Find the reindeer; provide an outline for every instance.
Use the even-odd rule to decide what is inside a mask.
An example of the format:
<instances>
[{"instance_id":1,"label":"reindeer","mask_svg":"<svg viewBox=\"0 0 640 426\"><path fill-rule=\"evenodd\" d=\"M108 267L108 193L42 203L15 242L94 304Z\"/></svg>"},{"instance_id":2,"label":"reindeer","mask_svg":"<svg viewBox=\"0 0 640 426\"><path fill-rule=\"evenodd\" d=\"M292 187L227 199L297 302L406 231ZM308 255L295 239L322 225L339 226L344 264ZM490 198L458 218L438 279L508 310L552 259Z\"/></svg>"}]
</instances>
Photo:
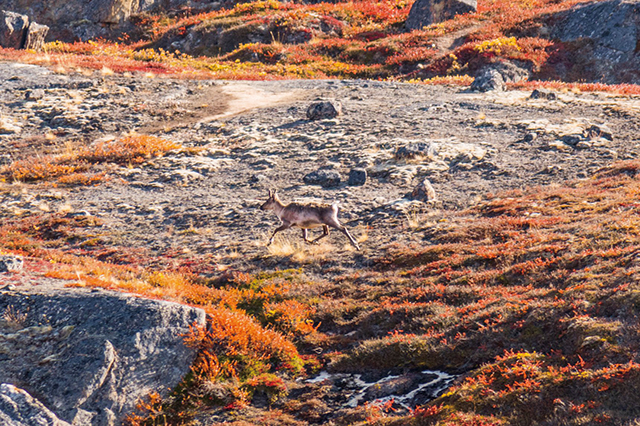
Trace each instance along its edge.
<instances>
[{"instance_id":1,"label":"reindeer","mask_svg":"<svg viewBox=\"0 0 640 426\"><path fill-rule=\"evenodd\" d=\"M323 204L309 204L291 203L285 206L279 198L275 190L269 190L269 199L261 206L261 210L273 210L282 222L282 225L275 230L272 235L267 246L273 243L276 233L287 229L294 226L301 228L304 241L309 244L315 244L321 239L329 235L329 227L335 228L345 234L355 248L360 251L359 245L345 227L340 224L337 218L338 208L337 202L331 205ZM314 240L309 240L307 233L308 229L323 226L323 234Z\"/></svg>"}]
</instances>

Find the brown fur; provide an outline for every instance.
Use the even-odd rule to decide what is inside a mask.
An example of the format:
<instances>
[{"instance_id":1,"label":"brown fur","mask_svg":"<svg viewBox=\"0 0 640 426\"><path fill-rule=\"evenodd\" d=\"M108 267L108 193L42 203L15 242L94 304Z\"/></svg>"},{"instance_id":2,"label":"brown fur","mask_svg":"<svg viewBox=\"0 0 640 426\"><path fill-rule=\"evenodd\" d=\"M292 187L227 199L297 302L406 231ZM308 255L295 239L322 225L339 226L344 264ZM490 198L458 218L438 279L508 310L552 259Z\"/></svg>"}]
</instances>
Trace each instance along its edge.
<instances>
[{"instance_id":1,"label":"brown fur","mask_svg":"<svg viewBox=\"0 0 640 426\"><path fill-rule=\"evenodd\" d=\"M334 204L333 205L312 203L307 204L293 203L286 205L283 204L275 191L269 190L269 198L260 208L263 210L273 210L283 223L274 231L269 241L268 246L272 243L277 232L293 227L298 227L302 229L303 237L304 241L308 243L317 243L317 241L329 235L329 227L337 229L344 233L356 249L360 249L357 243L345 227L340 224L337 218L338 206ZM316 227L323 227L323 234L319 237L313 240L308 240L307 235L307 230Z\"/></svg>"}]
</instances>

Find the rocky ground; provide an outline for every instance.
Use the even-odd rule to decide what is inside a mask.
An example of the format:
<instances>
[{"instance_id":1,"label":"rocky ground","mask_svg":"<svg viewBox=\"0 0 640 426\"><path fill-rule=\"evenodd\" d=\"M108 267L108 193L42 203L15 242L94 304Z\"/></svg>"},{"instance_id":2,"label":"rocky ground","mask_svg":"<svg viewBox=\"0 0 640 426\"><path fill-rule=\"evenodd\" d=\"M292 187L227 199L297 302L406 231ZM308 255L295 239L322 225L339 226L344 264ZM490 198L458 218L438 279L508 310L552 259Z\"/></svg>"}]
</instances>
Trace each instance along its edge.
<instances>
[{"instance_id":1,"label":"rocky ground","mask_svg":"<svg viewBox=\"0 0 640 426\"><path fill-rule=\"evenodd\" d=\"M192 81L136 76L61 74L33 66L0 63L0 78L5 82L0 93L0 148L4 163L32 154L63 152L71 144L87 144L133 132L154 134L196 149L184 150L138 165L108 167L108 178L98 186L68 188L5 183L0 197L0 213L3 217L46 211L81 211L99 217L103 225L96 236L103 244L143 248L154 255L209 255L238 268L282 253L264 248L270 232L279 222L273 213L258 210L269 188L276 188L284 201L320 200L340 203L340 216L361 243L362 253L356 254L342 235L331 234L320 256L344 259L344 266L369 260L391 242L409 242L417 238L410 229L446 219L449 214L479 201L485 193L527 188L589 177L594 171L617 160L636 158L640 150L638 136L640 100L631 97L586 93L542 93L535 99L528 90L478 94L464 88L365 81L273 81L251 82ZM317 99L335 99L343 104L343 115L333 119L311 121L306 118L307 107ZM426 178L435 187L436 203L410 199L411 192ZM305 184L305 176L321 169L341 180ZM298 245L298 231L286 231L278 244L294 244L293 253L313 249ZM364 185L347 184L352 169L366 169L368 177Z\"/></svg>"},{"instance_id":2,"label":"rocky ground","mask_svg":"<svg viewBox=\"0 0 640 426\"><path fill-rule=\"evenodd\" d=\"M147 258L213 262L220 271L229 268L252 271L282 268L305 264L305 274L314 274L319 279L369 265L396 244L429 244L429 232L414 232L440 226L458 212L480 201L485 194L588 178L599 169L615 161L637 158L640 153L639 126L640 98L594 93L516 91L477 94L465 88L366 81L191 81L136 75L115 75L99 73L59 74L45 68L0 62L0 162L5 164L33 155L53 154L134 132L159 136L185 147L141 164L102 166L106 176L95 186L62 187L51 183L0 183L0 217L4 220L55 211L74 217L92 217L94 226L85 239L72 239L66 248L91 251L107 247L147 254ZM455 378L442 372L423 371L401 376L364 377L358 374L321 374L318 379L306 379L291 389L291 397L308 392L320 395L332 407L349 407L377 399L391 398L411 406L425 402ZM279 224L275 214L258 209L270 188L276 188L284 201L339 201L342 219L363 248L357 253L342 234L334 233L319 246L304 246L297 230L284 231L271 248L265 247L271 231ZM332 119L307 120L307 107L321 98L342 103L342 115ZM28 289L35 282L28 272L0 278L14 285L2 297ZM414 190L427 179L435 190L436 200L427 200ZM367 180L361 185L348 178L353 170L366 170ZM29 332L40 324L23 324ZM7 388L4 394L19 394Z\"/></svg>"}]
</instances>

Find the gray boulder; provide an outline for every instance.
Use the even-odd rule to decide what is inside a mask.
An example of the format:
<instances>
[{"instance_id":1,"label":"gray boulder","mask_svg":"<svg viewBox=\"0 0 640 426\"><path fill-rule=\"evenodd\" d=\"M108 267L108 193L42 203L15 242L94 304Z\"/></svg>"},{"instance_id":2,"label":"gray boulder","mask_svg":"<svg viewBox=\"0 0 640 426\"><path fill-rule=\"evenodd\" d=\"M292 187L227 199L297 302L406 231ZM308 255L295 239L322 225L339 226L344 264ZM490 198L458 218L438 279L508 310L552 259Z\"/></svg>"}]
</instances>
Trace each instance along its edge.
<instances>
[{"instance_id":1,"label":"gray boulder","mask_svg":"<svg viewBox=\"0 0 640 426\"><path fill-rule=\"evenodd\" d=\"M319 185L326 188L335 187L340 185L341 179L340 175L337 171L331 170L321 169L310 173L304 176L303 180L306 184L311 185Z\"/></svg>"},{"instance_id":2,"label":"gray boulder","mask_svg":"<svg viewBox=\"0 0 640 426\"><path fill-rule=\"evenodd\" d=\"M51 288L43 286L32 286L33 290L0 291L0 311L5 313L0 320L0 382L11 383L33 394L60 419L77 425L119 425L124 416L135 409L136 403L152 391L162 390L166 392L176 386L188 371L195 357L194 350L183 345L183 336L192 324L205 325L205 315L203 310L174 303L144 299L116 292L85 289Z\"/></svg>"},{"instance_id":3,"label":"gray boulder","mask_svg":"<svg viewBox=\"0 0 640 426\"><path fill-rule=\"evenodd\" d=\"M7 48L19 49L23 47L26 35L26 32L29 26L29 17L24 15L9 11L3 10L0 13L0 46Z\"/></svg>"},{"instance_id":4,"label":"gray boulder","mask_svg":"<svg viewBox=\"0 0 640 426\"><path fill-rule=\"evenodd\" d=\"M504 80L502 76L496 69L492 68L482 68L476 75L470 87L471 90L476 91L482 92L497 91L503 91L507 88Z\"/></svg>"},{"instance_id":5,"label":"gray boulder","mask_svg":"<svg viewBox=\"0 0 640 426\"><path fill-rule=\"evenodd\" d=\"M477 11L477 0L416 0L409 13L405 26L409 30L421 29L426 26L433 24L442 22L452 18L457 15Z\"/></svg>"},{"instance_id":6,"label":"gray boulder","mask_svg":"<svg viewBox=\"0 0 640 426\"><path fill-rule=\"evenodd\" d=\"M494 91L502 91L506 89L506 83L512 83L527 80L530 76L530 72L524 68L520 67L513 63L508 61L502 61L487 65L479 70L476 75L474 81L471 86L471 90L483 92Z\"/></svg>"},{"instance_id":7,"label":"gray boulder","mask_svg":"<svg viewBox=\"0 0 640 426\"><path fill-rule=\"evenodd\" d=\"M0 384L0 424L4 426L69 426L69 423L63 421L58 418L48 409L41 403L30 395L25 391L9 384Z\"/></svg>"},{"instance_id":8,"label":"gray boulder","mask_svg":"<svg viewBox=\"0 0 640 426\"><path fill-rule=\"evenodd\" d=\"M35 22L31 22L28 28L23 48L28 49L39 51L43 49L45 41L46 36L49 30L49 27L45 25L40 25Z\"/></svg>"},{"instance_id":9,"label":"gray boulder","mask_svg":"<svg viewBox=\"0 0 640 426\"><path fill-rule=\"evenodd\" d=\"M332 119L342 114L342 106L340 102L334 101L319 101L311 104L308 108L306 113L308 120Z\"/></svg>"},{"instance_id":10,"label":"gray boulder","mask_svg":"<svg viewBox=\"0 0 640 426\"><path fill-rule=\"evenodd\" d=\"M637 52L640 41L639 21L640 11L640 0L610 0L609 1L593 2L577 6L567 11L561 12L550 17L548 25L551 29L551 38L564 42L566 51L574 52L569 59L556 67L559 77L571 80L597 81L607 83L640 83L640 57Z\"/></svg>"}]
</instances>

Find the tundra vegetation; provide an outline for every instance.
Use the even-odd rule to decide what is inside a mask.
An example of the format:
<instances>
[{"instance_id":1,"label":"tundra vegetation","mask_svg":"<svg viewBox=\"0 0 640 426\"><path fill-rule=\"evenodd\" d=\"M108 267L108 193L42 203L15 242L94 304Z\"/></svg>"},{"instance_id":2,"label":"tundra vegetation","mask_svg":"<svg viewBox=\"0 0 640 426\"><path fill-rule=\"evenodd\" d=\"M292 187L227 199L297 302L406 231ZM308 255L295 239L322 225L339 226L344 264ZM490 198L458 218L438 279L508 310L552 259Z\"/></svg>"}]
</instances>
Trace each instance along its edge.
<instances>
[{"instance_id":1,"label":"tundra vegetation","mask_svg":"<svg viewBox=\"0 0 640 426\"><path fill-rule=\"evenodd\" d=\"M62 211L5 217L0 224L0 253L24 255L28 271L71 281L71 285L109 288L199 306L208 313L208 329L195 328L184 339L200 351L189 375L166 397L151 393L126 420L131 425L195 424L206 417L235 424L294 425L321 424L438 425L631 424L640 416L640 288L638 254L640 250L640 161L618 162L587 178L558 185L487 195L477 204L437 222L422 223L414 217L406 231L419 236L422 243L389 245L376 257L356 260L357 269L348 271L274 250L247 260L245 270L221 267L222 262L200 254L191 256L153 255L142 249L102 240L99 217ZM525 28L539 16L576 5L577 1L481 1L478 12L410 33L399 29L412 3L397 1L304 4L269 1L239 4L232 9L179 17L141 16L138 36L121 42L49 43L44 53L0 50L2 59L50 65L62 73L99 69L105 74L135 72L190 78L274 79L279 78L384 78L431 84L470 84L469 74L496 56L530 62L539 76L545 76L547 61L561 46L526 34ZM0 168L1 191L12 192L16 181L21 188L102 185L114 165L131 166L168 153L191 149L159 137L136 134L83 146L69 145L64 152L25 154ZM393 404L334 409L323 398L332 390L321 385L300 397L300 381L324 369L334 372L409 371L428 369L461 374L448 391L429 403L399 412ZM266 25L274 34L272 42L244 44L228 52L198 57L153 47L168 33L184 34L195 26L228 28ZM548 86L638 94L638 87L537 81L518 86ZM463 43L444 56L437 46L446 37L463 37ZM308 43L283 43L288 32L308 30ZM432 79L415 81L415 70L431 70ZM310 25L321 23L333 30L316 35Z\"/></svg>"},{"instance_id":2,"label":"tundra vegetation","mask_svg":"<svg viewBox=\"0 0 640 426\"><path fill-rule=\"evenodd\" d=\"M535 34L544 34L545 21L550 15L589 1L581 0L489 0L479 2L477 13L461 15L439 24L408 32L402 27L413 3L409 0L357 1L310 4L272 0L237 3L234 8L194 14L186 10L174 16L160 15L138 15L134 20L137 29L121 37L119 41L95 40L74 43L50 42L41 53L0 48L0 58L51 66L61 72L101 69L104 73L123 72L143 72L149 76L168 75L181 78L262 79L319 78L366 78L399 80L419 83L469 85L475 72L483 66L498 59L517 60L533 71L532 81L510 84L517 87L567 87L588 91L610 91L619 93L638 94L637 86L627 84L615 85L581 82L579 72L574 82L558 82L556 69L570 68L581 49L579 45L551 40ZM185 41L190 35L201 42L195 48ZM219 34L213 40L206 39L211 34ZM180 51L182 44L192 53Z\"/></svg>"},{"instance_id":3,"label":"tundra vegetation","mask_svg":"<svg viewBox=\"0 0 640 426\"><path fill-rule=\"evenodd\" d=\"M79 286L94 286L138 293L147 297L168 299L205 308L210 319L209 330L194 329L186 340L200 350L200 356L183 383L166 399L154 394L140 404L140 412L129 417L130 424L186 424L200 416L215 413L237 421L270 424L308 424L328 413L322 399L323 387L305 401L286 396L297 385L294 380L324 369L346 371L436 369L464 374L443 396L400 416L384 407L364 406L342 414L342 421L384 424L534 424L545 422L571 424L627 424L638 416L640 378L638 321L639 299L637 255L640 245L638 161L631 161L606 168L592 178L564 185L490 195L481 203L433 226L413 226L409 232L420 233L429 244L389 246L385 255L350 273L318 275L316 265L289 260L292 269L243 272L232 270L221 272L205 258L181 259L169 267L158 269L167 259L153 259L130 247L101 246L94 233L98 218L51 213L3 220L0 230L2 252L26 255L29 268L46 276L67 279ZM268 408L250 410L250 403L257 392L268 396ZM12 167L3 168L6 177L12 176ZM51 175L45 183L56 182Z\"/></svg>"}]
</instances>

